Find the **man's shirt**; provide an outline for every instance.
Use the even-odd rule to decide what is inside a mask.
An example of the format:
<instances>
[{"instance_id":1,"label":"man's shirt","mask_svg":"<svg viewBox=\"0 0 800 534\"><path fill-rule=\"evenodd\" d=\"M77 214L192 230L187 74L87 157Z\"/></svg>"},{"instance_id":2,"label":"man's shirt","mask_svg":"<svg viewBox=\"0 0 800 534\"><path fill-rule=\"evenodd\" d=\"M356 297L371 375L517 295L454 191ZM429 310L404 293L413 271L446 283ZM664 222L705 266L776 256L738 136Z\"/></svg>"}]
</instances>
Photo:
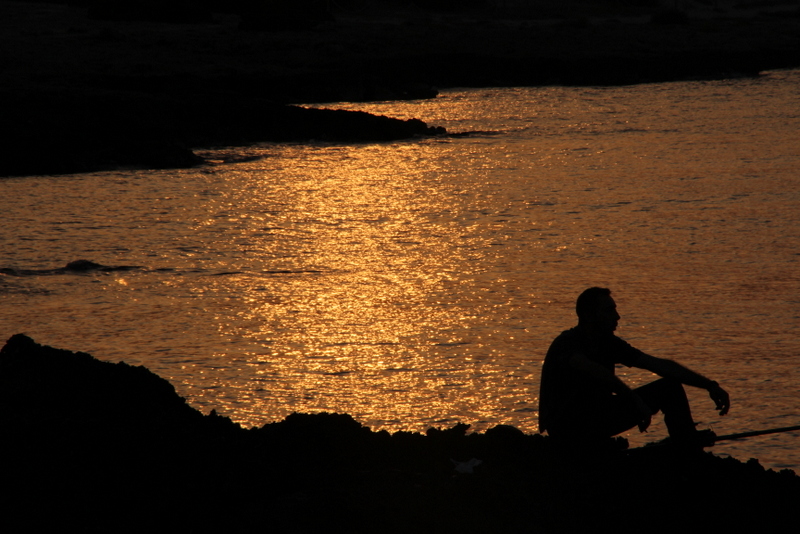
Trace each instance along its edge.
<instances>
[{"instance_id":1,"label":"man's shirt","mask_svg":"<svg viewBox=\"0 0 800 534\"><path fill-rule=\"evenodd\" d=\"M539 431L552 433L579 427L606 405L613 392L610 385L591 378L570 366L570 358L577 353L606 368L613 373L616 365L634 366L643 353L612 333L608 336L594 337L577 326L561 333L552 343L546 355L542 370L539 403Z\"/></svg>"}]
</instances>

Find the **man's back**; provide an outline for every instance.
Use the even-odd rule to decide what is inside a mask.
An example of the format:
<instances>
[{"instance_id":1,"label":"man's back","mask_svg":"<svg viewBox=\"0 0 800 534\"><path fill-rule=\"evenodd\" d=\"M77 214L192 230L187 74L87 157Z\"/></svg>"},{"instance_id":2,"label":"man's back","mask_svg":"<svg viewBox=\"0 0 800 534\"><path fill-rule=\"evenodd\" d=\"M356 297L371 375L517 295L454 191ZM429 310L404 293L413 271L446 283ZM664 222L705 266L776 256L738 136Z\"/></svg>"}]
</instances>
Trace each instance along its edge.
<instances>
[{"instance_id":1,"label":"man's back","mask_svg":"<svg viewBox=\"0 0 800 534\"><path fill-rule=\"evenodd\" d=\"M596 409L601 409L613 394L611 388L581 373L572 366L571 359L577 354L581 354L590 360L613 372L616 364L633 365L641 352L613 334L601 337L593 336L578 326L561 333L552 343L546 355L542 370L539 403L539 431L553 433L570 429L576 430L593 417Z\"/></svg>"}]
</instances>

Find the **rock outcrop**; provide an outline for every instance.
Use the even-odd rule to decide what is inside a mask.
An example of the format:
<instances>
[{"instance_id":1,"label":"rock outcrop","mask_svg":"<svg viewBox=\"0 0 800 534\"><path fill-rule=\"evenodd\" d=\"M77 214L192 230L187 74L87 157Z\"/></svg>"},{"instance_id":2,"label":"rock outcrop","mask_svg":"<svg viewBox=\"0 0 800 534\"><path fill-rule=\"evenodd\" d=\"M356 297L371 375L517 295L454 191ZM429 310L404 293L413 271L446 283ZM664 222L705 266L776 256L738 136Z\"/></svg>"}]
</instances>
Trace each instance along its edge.
<instances>
[{"instance_id":1,"label":"rock outcrop","mask_svg":"<svg viewBox=\"0 0 800 534\"><path fill-rule=\"evenodd\" d=\"M186 404L170 383L142 367L98 361L89 355L42 346L23 335L14 335L0 352L0 443L6 492L0 526L6 532L70 530L85 532L175 531L180 532L377 532L585 532L609 529L618 532L730 531L775 531L793 519L800 492L800 479L792 471L765 471L755 460L745 463L704 453L689 456L663 452L629 454L622 450L573 452L558 449L545 436L524 434L513 427L499 426L482 433L467 434L467 424L424 434L373 432L345 414L293 414L282 421L248 430L213 412L205 416Z\"/></svg>"},{"instance_id":2,"label":"rock outcrop","mask_svg":"<svg viewBox=\"0 0 800 534\"><path fill-rule=\"evenodd\" d=\"M184 168L203 163L190 149L197 147L235 145L258 142L322 141L341 142L380 142L444 134L445 129L432 127L418 120L401 120L359 112L308 108L277 104L257 98L236 98L233 94L225 96L162 96L104 91L30 91L23 93L0 91L0 97L6 107L5 118L12 127L7 132L4 156L0 162L0 176L84 172L121 168Z\"/></svg>"}]
</instances>

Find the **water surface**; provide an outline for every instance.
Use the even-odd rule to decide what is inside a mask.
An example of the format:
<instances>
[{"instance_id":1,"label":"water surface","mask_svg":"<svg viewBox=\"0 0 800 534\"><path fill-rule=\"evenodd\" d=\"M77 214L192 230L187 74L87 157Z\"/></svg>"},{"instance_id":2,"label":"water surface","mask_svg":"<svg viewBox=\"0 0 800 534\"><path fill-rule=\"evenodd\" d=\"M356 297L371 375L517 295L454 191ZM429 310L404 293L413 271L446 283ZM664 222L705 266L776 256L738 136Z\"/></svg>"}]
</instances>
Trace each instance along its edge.
<instances>
[{"instance_id":1,"label":"water surface","mask_svg":"<svg viewBox=\"0 0 800 534\"><path fill-rule=\"evenodd\" d=\"M453 131L478 131L470 136L375 144L261 145L208 151L209 157L260 156L257 160L176 171L131 171L0 180L2 268L51 269L77 259L139 268L124 271L59 274L0 275L0 324L5 337L23 331L42 343L91 353L98 358L144 365L169 380L201 411L216 410L245 425L261 425L294 412L344 411L374 429L414 430L468 423L478 430L505 423L535 432L540 364L551 338L574 324L573 300L586 286L611 286L622 316L618 334L648 353L677 360L721 382L733 396L732 414L720 419L703 391L690 391L697 420L721 434L800 424L798 405L800 286L800 142L800 71L785 71L745 80L659 84L611 88L520 88L447 91L436 100L334 105L406 118L417 117ZM767 467L800 469L797 432L717 445L716 453L759 458ZM662 423L656 421L648 435L629 434L634 445L665 436ZM619 370L634 386L651 379L646 372Z\"/></svg>"}]
</instances>

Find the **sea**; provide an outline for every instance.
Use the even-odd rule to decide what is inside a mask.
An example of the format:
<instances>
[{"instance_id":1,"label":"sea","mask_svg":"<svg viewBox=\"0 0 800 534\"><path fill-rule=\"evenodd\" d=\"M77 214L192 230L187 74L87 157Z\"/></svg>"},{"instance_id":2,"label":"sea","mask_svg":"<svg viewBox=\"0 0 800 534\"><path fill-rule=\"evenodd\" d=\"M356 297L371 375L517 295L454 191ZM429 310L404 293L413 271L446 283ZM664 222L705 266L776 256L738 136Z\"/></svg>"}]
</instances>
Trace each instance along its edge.
<instances>
[{"instance_id":1,"label":"sea","mask_svg":"<svg viewBox=\"0 0 800 534\"><path fill-rule=\"evenodd\" d=\"M452 135L384 143L270 143L202 150L208 164L184 170L136 170L0 179L0 338L23 332L42 344L89 353L99 359L145 366L169 381L197 410L217 412L247 427L262 426L296 412L344 412L374 430L422 432L464 423L477 433L498 425L512 425L527 433L536 433L541 363L552 338L575 324L574 299L587 286L610 287L622 317L616 334L651 355L673 359L719 382L733 398L730 414L720 417L705 391L687 388L696 421L722 435L800 425L800 70L768 71L755 78L691 81L615 87L565 87L449 89L426 101L315 104L319 107L358 110L445 127ZM800 470L800 431L719 442L711 449L716 455L758 460L765 468ZM632 448L667 436L658 415L647 433L627 432ZM651 373L622 367L616 372L633 387L654 379ZM75 260L88 260L114 269L77 271L62 269Z\"/></svg>"}]
</instances>

